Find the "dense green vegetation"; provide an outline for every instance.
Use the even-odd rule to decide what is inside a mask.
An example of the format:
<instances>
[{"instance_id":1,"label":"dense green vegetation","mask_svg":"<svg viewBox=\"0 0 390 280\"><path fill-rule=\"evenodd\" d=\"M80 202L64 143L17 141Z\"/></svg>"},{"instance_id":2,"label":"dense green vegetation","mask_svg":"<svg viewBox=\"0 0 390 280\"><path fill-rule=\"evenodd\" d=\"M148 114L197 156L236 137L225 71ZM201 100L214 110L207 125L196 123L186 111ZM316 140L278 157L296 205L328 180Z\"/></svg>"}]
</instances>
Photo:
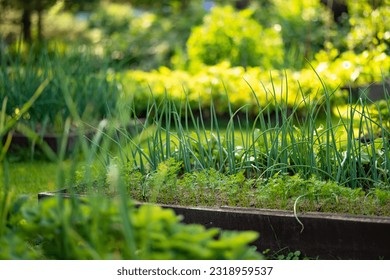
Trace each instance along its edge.
<instances>
[{"instance_id":1,"label":"dense green vegetation","mask_svg":"<svg viewBox=\"0 0 390 280\"><path fill-rule=\"evenodd\" d=\"M1 166L0 211L0 258L11 259L121 259L253 259L262 258L248 244L258 237L253 233L233 233L182 224L172 212L155 207L134 208L133 201L216 207L225 206L287 209L296 212L316 211L371 215L390 215L390 35L389 31L390 7L388 1L344 1L346 12L336 15L325 1L290 0L291 8L285 9L285 0L250 1L242 8L243 1L215 1L214 8L208 9L209 1L38 1L0 1L0 162ZM92 195L82 203L78 200L48 200L38 205L30 199L40 191L64 188ZM14 140L21 135L29 140L27 147L15 147ZM46 135L56 136L56 148L43 140ZM193 243L193 250L182 244ZM90 230L99 226L100 232Z\"/></svg>"},{"instance_id":2,"label":"dense green vegetation","mask_svg":"<svg viewBox=\"0 0 390 280\"><path fill-rule=\"evenodd\" d=\"M17 259L145 259L149 260L154 259L262 259L261 255L246 245L257 238L257 234L252 232L239 233L231 232L221 232L217 229L206 229L200 225L185 225L180 223L180 219L173 211L154 206L143 206L137 209L129 202L110 199L91 198L83 203L68 200L62 201L51 199L44 200L37 206L24 206L21 198L15 201L6 196L2 195L1 213L2 221L0 230L1 234L0 259L6 259L10 258ZM11 218L8 222L6 216L11 214ZM26 239L31 243L26 247ZM186 246L190 241L193 246Z\"/></svg>"}]
</instances>

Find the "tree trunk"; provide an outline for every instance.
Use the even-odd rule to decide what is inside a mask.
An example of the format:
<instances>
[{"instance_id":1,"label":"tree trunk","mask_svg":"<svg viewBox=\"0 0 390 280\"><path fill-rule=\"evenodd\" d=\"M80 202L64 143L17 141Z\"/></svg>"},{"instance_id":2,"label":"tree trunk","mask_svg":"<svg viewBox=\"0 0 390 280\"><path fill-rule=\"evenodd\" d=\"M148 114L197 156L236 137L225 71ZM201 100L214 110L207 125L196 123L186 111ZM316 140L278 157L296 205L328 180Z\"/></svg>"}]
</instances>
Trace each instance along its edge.
<instances>
[{"instance_id":1,"label":"tree trunk","mask_svg":"<svg viewBox=\"0 0 390 280\"><path fill-rule=\"evenodd\" d=\"M345 0L321 0L320 2L332 10L335 22L340 22L344 13L348 14L348 7Z\"/></svg>"},{"instance_id":2,"label":"tree trunk","mask_svg":"<svg viewBox=\"0 0 390 280\"><path fill-rule=\"evenodd\" d=\"M250 0L238 0L237 2L236 0L235 6L237 9L242 10L248 7L250 3Z\"/></svg>"},{"instance_id":3,"label":"tree trunk","mask_svg":"<svg viewBox=\"0 0 390 280\"><path fill-rule=\"evenodd\" d=\"M31 28L31 11L27 9L25 9L23 10L22 19L22 32L23 38L26 42L30 42L32 41Z\"/></svg>"}]
</instances>

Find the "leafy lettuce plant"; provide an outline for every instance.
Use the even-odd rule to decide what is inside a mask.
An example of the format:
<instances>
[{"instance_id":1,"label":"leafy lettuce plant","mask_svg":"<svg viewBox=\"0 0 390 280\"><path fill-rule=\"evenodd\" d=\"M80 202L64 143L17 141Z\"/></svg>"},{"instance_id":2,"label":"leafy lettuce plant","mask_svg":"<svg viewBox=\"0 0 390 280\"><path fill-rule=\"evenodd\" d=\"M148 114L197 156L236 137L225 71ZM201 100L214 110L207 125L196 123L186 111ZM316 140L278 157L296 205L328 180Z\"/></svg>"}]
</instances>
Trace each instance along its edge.
<instances>
[{"instance_id":1,"label":"leafy lettuce plant","mask_svg":"<svg viewBox=\"0 0 390 280\"><path fill-rule=\"evenodd\" d=\"M175 215L173 211L155 206L145 205L137 208L129 201L125 202L115 199L91 197L82 202L73 200L45 199L36 206L24 205L19 212L12 216L12 222L9 229L18 241L23 240L28 243L18 251L7 252L2 246L0 250L2 258L10 259L21 258L64 259L167 259L261 259L262 255L256 252L254 248L248 245L258 237L255 232L222 232L218 229L206 229L200 225L187 225L180 222L181 218ZM0 234L0 243L3 243L6 236ZM36 252L35 256L32 252Z\"/></svg>"}]
</instances>

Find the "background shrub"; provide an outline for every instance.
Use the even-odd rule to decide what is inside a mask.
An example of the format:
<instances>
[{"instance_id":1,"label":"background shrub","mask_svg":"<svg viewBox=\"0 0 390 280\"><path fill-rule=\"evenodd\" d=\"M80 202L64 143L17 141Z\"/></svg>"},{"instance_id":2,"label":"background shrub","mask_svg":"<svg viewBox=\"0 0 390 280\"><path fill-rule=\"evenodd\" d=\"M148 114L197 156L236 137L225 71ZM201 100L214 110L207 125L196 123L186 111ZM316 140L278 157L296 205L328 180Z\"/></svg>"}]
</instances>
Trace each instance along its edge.
<instances>
[{"instance_id":1,"label":"background shrub","mask_svg":"<svg viewBox=\"0 0 390 280\"><path fill-rule=\"evenodd\" d=\"M253 13L249 10L235 11L230 5L223 7L214 7L209 14L205 17L202 25L194 28L187 43L188 55L191 62L199 62L208 65L213 65L225 61L229 61L232 66L242 65L243 66L261 66L267 69L280 67L283 61L283 52L281 36L278 32L272 29L265 29L251 17Z\"/></svg>"},{"instance_id":2,"label":"background shrub","mask_svg":"<svg viewBox=\"0 0 390 280\"><path fill-rule=\"evenodd\" d=\"M144 70L150 70L162 66L184 66L186 64L185 47L185 43L190 35L192 27L201 23L203 16L205 12L200 4L196 1L192 1L186 5L180 6L180 12L170 9L166 10L168 3L156 3L156 9L137 9L133 6L122 4L105 3L97 10L92 13L89 20L89 25L95 45L95 48L105 56L111 60L113 66L128 68L136 68ZM142 6L143 3L135 3Z\"/></svg>"}]
</instances>

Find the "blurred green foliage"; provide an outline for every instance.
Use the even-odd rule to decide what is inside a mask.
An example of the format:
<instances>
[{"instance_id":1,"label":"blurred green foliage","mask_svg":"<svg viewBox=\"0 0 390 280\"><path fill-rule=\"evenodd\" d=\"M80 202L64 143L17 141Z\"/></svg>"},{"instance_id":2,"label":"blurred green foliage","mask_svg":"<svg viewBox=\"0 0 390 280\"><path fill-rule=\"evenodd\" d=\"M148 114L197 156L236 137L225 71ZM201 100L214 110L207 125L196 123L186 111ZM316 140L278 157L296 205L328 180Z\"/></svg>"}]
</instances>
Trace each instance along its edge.
<instances>
[{"instance_id":1,"label":"blurred green foliage","mask_svg":"<svg viewBox=\"0 0 390 280\"><path fill-rule=\"evenodd\" d=\"M357 53L351 50L345 51L340 53L337 49L330 44L328 44L326 50L322 50L318 52L312 62L312 65L320 76L322 78L327 82L335 86L346 87L351 87L355 88L361 86L367 86L372 83L385 83L390 76L390 57L386 53L386 49L380 47L366 50L360 53Z\"/></svg>"},{"instance_id":2,"label":"blurred green foliage","mask_svg":"<svg viewBox=\"0 0 390 280\"><path fill-rule=\"evenodd\" d=\"M250 10L235 11L230 5L223 7L215 7L211 11L204 19L203 25L194 28L187 43L188 55L191 63L203 63L207 65L214 65L226 61L230 62L232 66L260 66L265 69L279 68L283 61L283 43L280 35L275 29L265 29L251 17L252 13Z\"/></svg>"},{"instance_id":3,"label":"blurred green foliage","mask_svg":"<svg viewBox=\"0 0 390 280\"><path fill-rule=\"evenodd\" d=\"M43 38L43 22L44 12L54 6L59 5L63 7L64 9L76 11L78 10L87 9L95 6L100 0L82 0L78 1L70 0L63 1L53 0L34 0L30 1L14 0L13 1L7 0L0 0L0 7L7 11L8 9L21 11L19 23L21 27L21 34L23 39L27 42L31 42L34 40L40 42ZM37 24L35 29L38 35L34 39L32 33L33 29L33 23ZM36 13L37 21L33 20L33 17Z\"/></svg>"},{"instance_id":4,"label":"blurred green foliage","mask_svg":"<svg viewBox=\"0 0 390 280\"><path fill-rule=\"evenodd\" d=\"M149 70L156 68L162 65L170 66L177 65L184 65L183 58L185 42L190 35L192 27L200 23L205 12L201 6L197 5L196 2L189 5L179 13L171 13L167 16L150 10L139 10L133 7L120 4L104 4L90 15L89 26L95 31L94 36L94 41L98 48L102 50L103 55L111 59L114 63L118 63L120 67L128 67Z\"/></svg>"},{"instance_id":5,"label":"blurred green foliage","mask_svg":"<svg viewBox=\"0 0 390 280\"><path fill-rule=\"evenodd\" d=\"M286 9L286 2L277 0L249 1L246 9L238 11L221 5L232 4L240 6L236 1L215 1L215 7L209 11L204 10L205 1L198 0L186 1L169 0L165 1L101 1L86 13L80 13L81 6L72 10L74 21L70 24L69 4L76 5L73 1L58 2L43 14L44 18L43 22L45 33L50 39L61 40L71 39L86 42L98 53L111 59L119 67L128 67L149 70L164 66L176 69L188 69L188 65L195 65L202 62L208 65L216 64L228 59L232 66L245 66L261 65L264 69L277 68L291 68L297 70L304 68L307 60L311 62L319 51L329 51L329 44L337 50L339 57L345 51L353 51L358 55L366 51L384 52L388 56L389 34L387 30L389 9L388 0L380 1L346 1L349 14L343 14L341 21L336 24L332 16L332 11L318 0L305 1L301 0L290 1ZM90 5L93 0L81 2ZM12 40L12 36L8 36L6 41ZM63 28L71 24L72 28ZM5 36L8 29L4 29ZM56 27L60 32L55 32Z\"/></svg>"},{"instance_id":6,"label":"blurred green foliage","mask_svg":"<svg viewBox=\"0 0 390 280\"><path fill-rule=\"evenodd\" d=\"M131 20L133 20L135 11L131 6L120 5L116 4L102 4L99 8L92 12L89 19L89 26L92 28L97 28L101 29L104 34L109 36L116 32L119 33L124 32L128 32L129 28L131 24Z\"/></svg>"},{"instance_id":7,"label":"blurred green foliage","mask_svg":"<svg viewBox=\"0 0 390 280\"><path fill-rule=\"evenodd\" d=\"M167 96L180 108L187 99L190 103L193 110L197 110L200 102L203 109L207 109L213 100L218 114L223 115L227 113L229 103L234 110L246 105L252 114L257 115L257 103L272 110L279 101L291 108L301 109L308 103L324 102L324 88L322 82L332 94L330 98L333 106L347 103L350 87L366 86L370 89L369 83L377 83L384 86L390 73L390 57L381 52L373 51L367 51L358 55L353 52L345 52L338 58L336 49L324 51L318 53L310 66L304 68L299 71L287 70L273 70L270 74L259 67L245 67L239 66L231 67L229 63L223 63L211 66L204 66L198 71L191 72L180 70L172 70L164 67L148 72L131 70L121 73L118 78L122 81L124 94L122 100L126 103L134 103L139 112L145 111L152 93L154 99L161 101ZM318 73L322 80L317 77Z\"/></svg>"},{"instance_id":8,"label":"blurred green foliage","mask_svg":"<svg viewBox=\"0 0 390 280\"><path fill-rule=\"evenodd\" d=\"M0 80L0 99L8 98L6 112L10 117L17 115L22 106L29 100L36 90L45 80L49 81L42 94L41 98L35 101L33 105L20 119L34 129L39 127L50 132L62 132L65 120L71 116L65 98L66 93L70 95L76 104L79 115L83 116L85 121L92 121L104 118L115 108L118 96L118 88L107 70L107 63L102 59L97 58L94 54L85 52L81 49L69 49L65 46L55 44L44 49L31 48L26 52L22 52L23 45L19 46L15 53L0 54L1 65Z\"/></svg>"},{"instance_id":9,"label":"blurred green foliage","mask_svg":"<svg viewBox=\"0 0 390 280\"><path fill-rule=\"evenodd\" d=\"M350 17L348 22L350 26L350 31L345 39L345 43L349 50L353 50L358 53L364 52L365 50L380 49L386 52L387 55L390 55L390 33L389 29L390 23L390 1L388 0L375 1L365 0L360 1L346 0L347 3Z\"/></svg>"},{"instance_id":10,"label":"blurred green foliage","mask_svg":"<svg viewBox=\"0 0 390 280\"><path fill-rule=\"evenodd\" d=\"M128 1L132 6L150 10L150 9L162 14L171 14L183 12L185 10L191 5L195 4L197 5L202 4L203 0L163 0L159 1L149 0L131 0L129 1Z\"/></svg>"},{"instance_id":11,"label":"blurred green foliage","mask_svg":"<svg viewBox=\"0 0 390 280\"><path fill-rule=\"evenodd\" d=\"M310 61L318 51L324 48L324 43L340 39L337 35L336 27L332 19L331 11L324 6L317 0L295 0L287 2L280 0L272 0L265 3L255 1L253 8L255 12L254 18L268 27L278 30L282 35L285 55L284 66L299 69L305 65L305 59Z\"/></svg>"},{"instance_id":12,"label":"blurred green foliage","mask_svg":"<svg viewBox=\"0 0 390 280\"><path fill-rule=\"evenodd\" d=\"M124 202L117 199L91 198L82 202L73 200L49 199L43 200L37 205L32 205L8 196L1 193L0 200L6 199L6 204L1 204L0 218L2 219L0 235L0 259L70 259L74 260L91 259L143 259L148 260L179 259L261 259L262 255L258 253L249 244L259 236L253 232L222 232L218 229L207 229L200 225L185 225L180 222L181 218L175 215L173 210L147 205L136 208L130 201L121 206Z\"/></svg>"}]
</instances>

